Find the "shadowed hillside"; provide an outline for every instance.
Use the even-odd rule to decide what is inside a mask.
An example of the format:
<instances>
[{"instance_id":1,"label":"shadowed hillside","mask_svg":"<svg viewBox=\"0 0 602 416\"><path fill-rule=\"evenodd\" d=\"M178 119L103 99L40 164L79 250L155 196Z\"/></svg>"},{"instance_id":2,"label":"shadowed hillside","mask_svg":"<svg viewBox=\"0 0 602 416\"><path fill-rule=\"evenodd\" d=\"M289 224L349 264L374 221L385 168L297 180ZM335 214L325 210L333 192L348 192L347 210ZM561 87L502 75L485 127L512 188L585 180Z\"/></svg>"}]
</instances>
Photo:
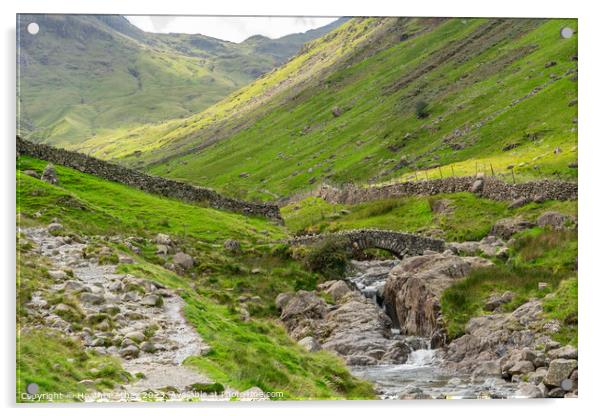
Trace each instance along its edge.
<instances>
[{"instance_id":1,"label":"shadowed hillside","mask_svg":"<svg viewBox=\"0 0 602 416\"><path fill-rule=\"evenodd\" d=\"M201 35L147 33L139 29L122 16L97 15L19 15L19 72L20 134L31 139L64 146L76 144L111 130L122 128L129 129L144 123L160 122L193 114L204 109L264 73L280 65L297 53L304 43L327 32L343 22L339 20L322 28L273 40L265 37L255 37L238 44ZM34 36L27 32L26 27L32 20L39 24L40 32Z\"/></svg>"}]
</instances>

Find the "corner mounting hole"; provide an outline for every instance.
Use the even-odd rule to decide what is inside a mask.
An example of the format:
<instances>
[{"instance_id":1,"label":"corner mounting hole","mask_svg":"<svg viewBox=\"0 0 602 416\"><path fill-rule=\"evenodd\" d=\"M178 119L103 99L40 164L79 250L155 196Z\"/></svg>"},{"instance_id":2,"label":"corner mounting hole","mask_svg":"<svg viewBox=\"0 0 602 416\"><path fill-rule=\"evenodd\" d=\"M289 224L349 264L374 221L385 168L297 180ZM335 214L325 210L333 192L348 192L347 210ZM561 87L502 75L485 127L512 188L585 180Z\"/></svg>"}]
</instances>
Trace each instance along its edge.
<instances>
[{"instance_id":1,"label":"corner mounting hole","mask_svg":"<svg viewBox=\"0 0 602 416\"><path fill-rule=\"evenodd\" d=\"M573 29L569 27L565 27L561 29L560 34L562 38L567 39L572 37L574 33Z\"/></svg>"},{"instance_id":2,"label":"corner mounting hole","mask_svg":"<svg viewBox=\"0 0 602 416\"><path fill-rule=\"evenodd\" d=\"M31 35L35 35L39 32L39 28L40 29L38 24L34 22L27 24L27 30Z\"/></svg>"}]
</instances>

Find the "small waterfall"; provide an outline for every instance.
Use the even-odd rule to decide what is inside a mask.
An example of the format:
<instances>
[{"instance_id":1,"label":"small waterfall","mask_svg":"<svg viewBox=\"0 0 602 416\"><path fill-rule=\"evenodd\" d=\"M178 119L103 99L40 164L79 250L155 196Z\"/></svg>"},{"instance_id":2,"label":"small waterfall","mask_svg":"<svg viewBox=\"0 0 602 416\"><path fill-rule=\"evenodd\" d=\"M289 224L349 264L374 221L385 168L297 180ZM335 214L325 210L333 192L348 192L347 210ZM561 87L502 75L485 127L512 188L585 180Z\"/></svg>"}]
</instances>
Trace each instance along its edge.
<instances>
[{"instance_id":1,"label":"small waterfall","mask_svg":"<svg viewBox=\"0 0 602 416\"><path fill-rule=\"evenodd\" d=\"M405 365L417 366L418 367L429 366L435 363L437 350L427 349L419 349L411 352Z\"/></svg>"}]
</instances>

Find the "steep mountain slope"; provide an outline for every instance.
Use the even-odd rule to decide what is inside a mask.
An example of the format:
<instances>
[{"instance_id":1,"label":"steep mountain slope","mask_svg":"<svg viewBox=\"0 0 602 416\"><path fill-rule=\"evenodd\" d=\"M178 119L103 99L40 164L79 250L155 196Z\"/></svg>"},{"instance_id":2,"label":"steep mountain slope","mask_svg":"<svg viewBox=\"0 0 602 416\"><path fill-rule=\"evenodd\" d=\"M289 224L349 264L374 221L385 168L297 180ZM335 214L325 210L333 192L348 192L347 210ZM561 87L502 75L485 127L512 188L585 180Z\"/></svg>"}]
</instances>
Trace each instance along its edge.
<instances>
[{"instance_id":1,"label":"steep mountain slope","mask_svg":"<svg viewBox=\"0 0 602 416\"><path fill-rule=\"evenodd\" d=\"M337 21L323 28L274 40L263 37L253 38L238 44L201 35L145 33L120 16L94 15L19 15L19 89L20 115L19 132L25 137L63 146L72 145L110 130L121 127L129 129L140 124L167 120L191 115L218 101L229 93L284 62L299 51L304 42L322 35L344 21ZM40 32L36 35L29 34L25 28L32 20L39 24Z\"/></svg>"},{"instance_id":2,"label":"steep mountain slope","mask_svg":"<svg viewBox=\"0 0 602 416\"><path fill-rule=\"evenodd\" d=\"M534 177L576 178L576 169L571 168L576 160L577 36L564 40L559 32L565 25L577 30L576 20L514 19L354 19L321 39L313 41L298 57L203 112L186 120L148 126L113 138L112 144L100 149L93 140L85 145L88 150L98 149L98 156L124 158L124 162L140 167L149 166L154 173L210 186L241 196L271 199L314 186L318 182L378 182L412 177L417 170L420 178L487 171L519 180ZM420 101L427 107L417 112Z\"/></svg>"}]
</instances>

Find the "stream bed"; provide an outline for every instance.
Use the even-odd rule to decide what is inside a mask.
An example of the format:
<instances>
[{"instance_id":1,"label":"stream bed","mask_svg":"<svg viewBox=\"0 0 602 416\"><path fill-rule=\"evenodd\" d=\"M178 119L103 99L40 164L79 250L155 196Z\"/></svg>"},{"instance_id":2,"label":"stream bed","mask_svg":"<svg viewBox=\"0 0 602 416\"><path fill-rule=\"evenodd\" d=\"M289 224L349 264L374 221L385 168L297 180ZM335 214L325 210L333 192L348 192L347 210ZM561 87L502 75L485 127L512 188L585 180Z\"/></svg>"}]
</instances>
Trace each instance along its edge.
<instances>
[{"instance_id":1,"label":"stream bed","mask_svg":"<svg viewBox=\"0 0 602 416\"><path fill-rule=\"evenodd\" d=\"M410 345L418 345L404 364L352 366L350 371L356 376L374 383L379 396L383 399L414 398L428 399L479 398L510 398L515 396L517 385L498 378L471 380L471 376L466 374L451 374L443 368L443 351L439 349L429 349L429 339L423 338L411 337ZM398 264L399 260L388 260L384 261L353 261L353 271L345 278L350 282L368 298L383 308L382 291L387 279L389 271ZM393 333L400 331L393 329Z\"/></svg>"}]
</instances>

